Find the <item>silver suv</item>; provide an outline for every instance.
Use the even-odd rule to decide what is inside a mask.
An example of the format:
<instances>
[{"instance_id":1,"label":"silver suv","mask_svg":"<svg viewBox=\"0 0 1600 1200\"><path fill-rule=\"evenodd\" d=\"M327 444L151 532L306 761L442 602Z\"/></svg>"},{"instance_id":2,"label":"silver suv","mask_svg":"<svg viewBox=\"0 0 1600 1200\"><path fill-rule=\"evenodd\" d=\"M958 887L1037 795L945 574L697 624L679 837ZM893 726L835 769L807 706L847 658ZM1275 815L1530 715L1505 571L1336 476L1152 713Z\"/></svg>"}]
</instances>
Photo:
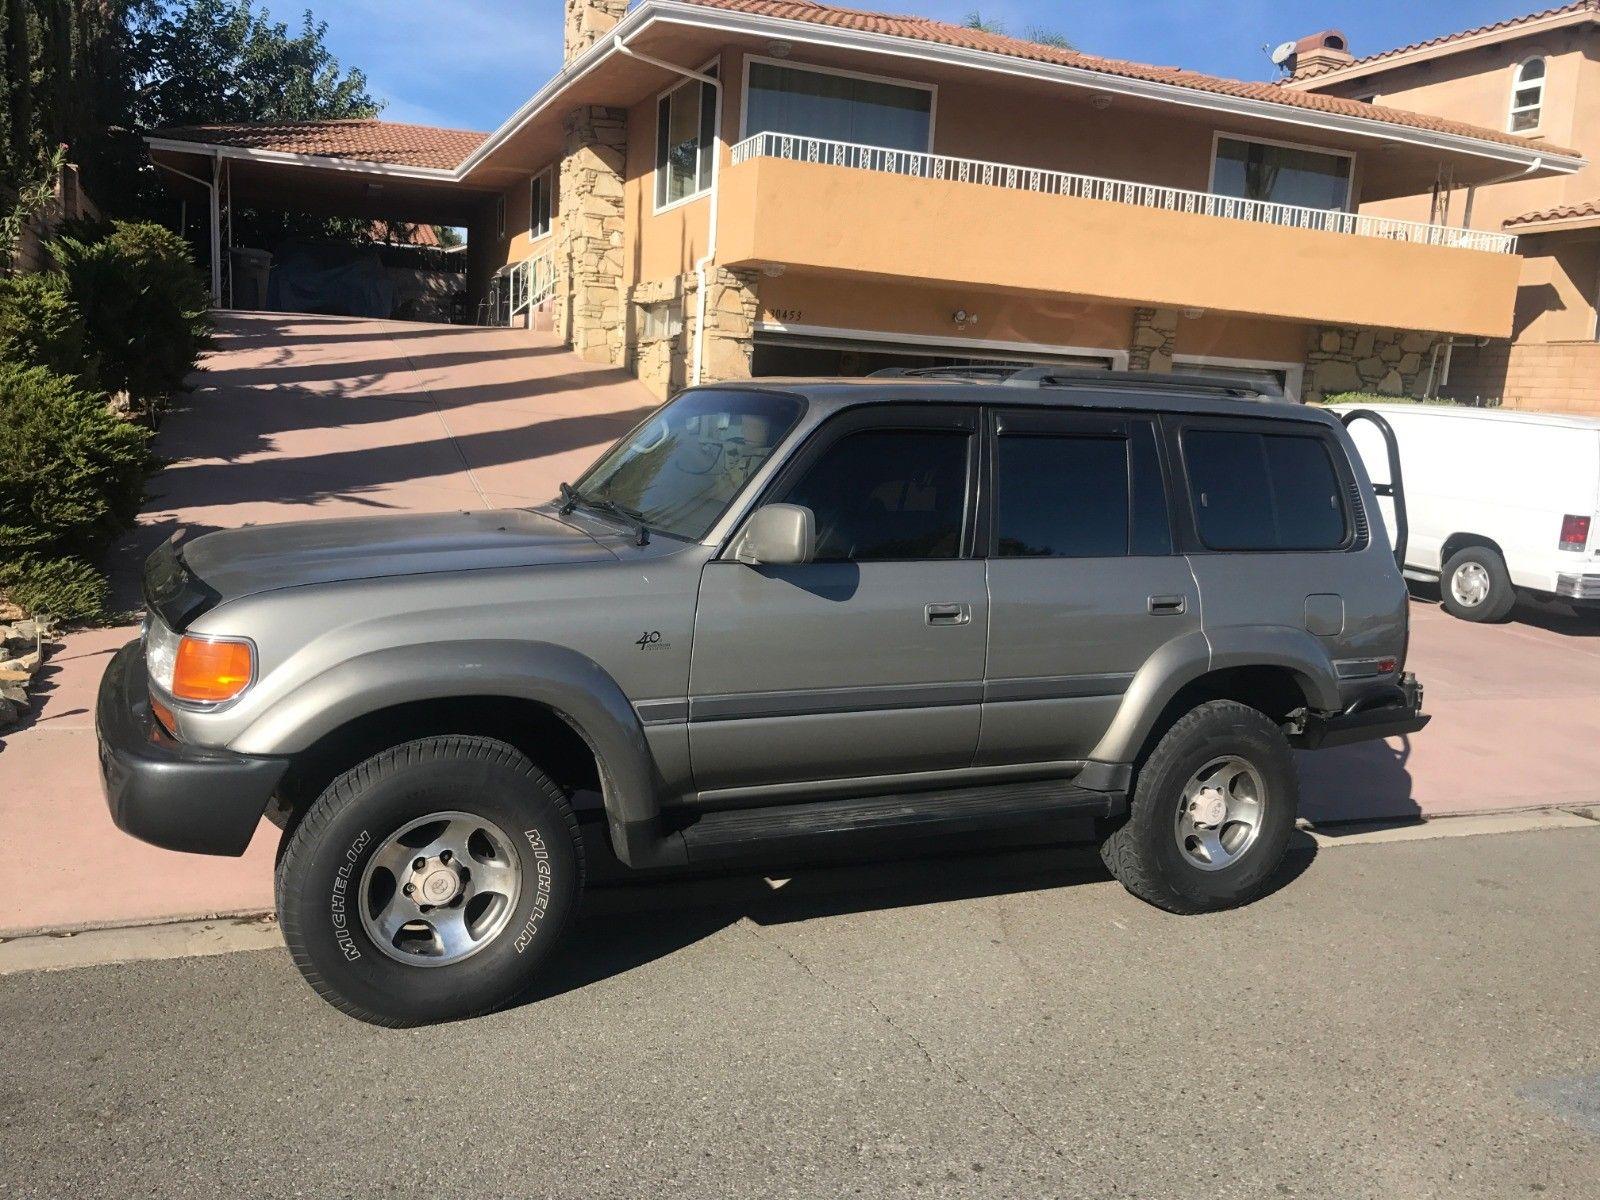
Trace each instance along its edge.
<instances>
[{"instance_id":1,"label":"silver suv","mask_svg":"<svg viewBox=\"0 0 1600 1200\"><path fill-rule=\"evenodd\" d=\"M847 841L901 846L915 838L1075 815L1096 818L1105 863L1133 894L1172 912L1201 913L1251 900L1278 869L1296 818L1297 784L1292 750L1413 732L1425 724L1417 682L1404 673L1408 597L1359 459L1339 419L1210 379L1034 371L1003 376L770 382L690 389L656 411L551 503L529 509L319 521L221 532L163 546L147 564L145 633L111 661L96 709L104 782L114 820L134 836L180 851L241 855L265 813L283 827L276 879L281 930L302 973L321 994L354 1017L399 1026L493 1009L522 991L572 922L589 855L604 848L628 868L813 860Z\"/></svg>"}]
</instances>

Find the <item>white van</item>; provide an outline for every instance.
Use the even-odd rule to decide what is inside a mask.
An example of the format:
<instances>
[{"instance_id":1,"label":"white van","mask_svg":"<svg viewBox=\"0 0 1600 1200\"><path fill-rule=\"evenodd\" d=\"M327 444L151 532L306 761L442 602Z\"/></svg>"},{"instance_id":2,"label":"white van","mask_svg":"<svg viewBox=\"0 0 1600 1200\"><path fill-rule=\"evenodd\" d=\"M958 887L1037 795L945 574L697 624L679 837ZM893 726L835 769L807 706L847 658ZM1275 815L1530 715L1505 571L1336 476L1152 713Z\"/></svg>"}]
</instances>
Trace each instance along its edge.
<instances>
[{"instance_id":1,"label":"white van","mask_svg":"<svg viewBox=\"0 0 1600 1200\"><path fill-rule=\"evenodd\" d=\"M1444 607L1454 615L1472 621L1499 621L1508 615L1520 590L1568 601L1580 614L1600 617L1600 435L1600 418L1404 403L1335 406L1341 412L1366 407L1390 422L1399 444L1409 528L1405 567L1408 576L1439 581ZM1350 430L1381 498L1391 496L1389 465L1383 439L1370 422L1356 421ZM1392 500L1379 499L1391 536L1396 532Z\"/></svg>"}]
</instances>

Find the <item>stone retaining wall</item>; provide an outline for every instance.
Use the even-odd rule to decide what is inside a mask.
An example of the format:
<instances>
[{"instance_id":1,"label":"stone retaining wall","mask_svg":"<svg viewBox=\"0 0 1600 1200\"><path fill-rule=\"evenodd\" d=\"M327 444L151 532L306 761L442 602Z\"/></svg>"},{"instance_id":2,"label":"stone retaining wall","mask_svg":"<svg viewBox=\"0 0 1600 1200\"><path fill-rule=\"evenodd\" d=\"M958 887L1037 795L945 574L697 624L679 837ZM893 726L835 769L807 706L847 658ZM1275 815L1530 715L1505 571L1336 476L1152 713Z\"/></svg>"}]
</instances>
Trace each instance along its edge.
<instances>
[{"instance_id":1,"label":"stone retaining wall","mask_svg":"<svg viewBox=\"0 0 1600 1200\"><path fill-rule=\"evenodd\" d=\"M1311 330L1301 399L1312 403L1327 395L1349 392L1360 392L1421 397L1429 385L1429 371L1435 345L1441 341L1441 335L1428 332L1321 326Z\"/></svg>"}]
</instances>

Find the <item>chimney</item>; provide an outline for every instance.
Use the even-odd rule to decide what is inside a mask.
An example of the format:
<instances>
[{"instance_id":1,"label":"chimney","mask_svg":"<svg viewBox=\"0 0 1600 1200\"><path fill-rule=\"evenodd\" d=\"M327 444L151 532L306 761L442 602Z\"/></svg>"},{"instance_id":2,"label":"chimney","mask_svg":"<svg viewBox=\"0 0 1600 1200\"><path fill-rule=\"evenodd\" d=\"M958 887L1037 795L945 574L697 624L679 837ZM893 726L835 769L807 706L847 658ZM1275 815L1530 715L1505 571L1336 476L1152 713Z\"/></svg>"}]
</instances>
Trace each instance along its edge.
<instances>
[{"instance_id":1,"label":"chimney","mask_svg":"<svg viewBox=\"0 0 1600 1200\"><path fill-rule=\"evenodd\" d=\"M569 64L597 41L608 34L624 16L629 0L565 0L564 65Z\"/></svg>"},{"instance_id":2,"label":"chimney","mask_svg":"<svg viewBox=\"0 0 1600 1200\"><path fill-rule=\"evenodd\" d=\"M1354 61L1354 56L1350 53L1345 35L1341 31L1329 29L1300 39L1295 43L1293 56L1291 60L1291 79L1297 80L1336 70Z\"/></svg>"}]
</instances>

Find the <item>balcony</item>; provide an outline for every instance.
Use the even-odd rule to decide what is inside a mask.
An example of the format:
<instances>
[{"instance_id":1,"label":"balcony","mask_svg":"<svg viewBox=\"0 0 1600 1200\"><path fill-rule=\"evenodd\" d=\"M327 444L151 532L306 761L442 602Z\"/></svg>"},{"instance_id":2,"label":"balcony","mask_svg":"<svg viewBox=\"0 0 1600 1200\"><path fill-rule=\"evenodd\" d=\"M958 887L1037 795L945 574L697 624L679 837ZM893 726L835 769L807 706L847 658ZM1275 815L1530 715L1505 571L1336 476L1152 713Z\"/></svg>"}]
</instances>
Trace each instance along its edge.
<instances>
[{"instance_id":1,"label":"balcony","mask_svg":"<svg viewBox=\"0 0 1600 1200\"><path fill-rule=\"evenodd\" d=\"M1508 336L1520 264L1511 235L1255 201L1155 185L764 132L736 145L723 184L719 259L729 265L780 264L880 278L910 276L952 284L1066 294L1123 303L1205 309L1316 322L1421 329L1475 336Z\"/></svg>"}]
</instances>

